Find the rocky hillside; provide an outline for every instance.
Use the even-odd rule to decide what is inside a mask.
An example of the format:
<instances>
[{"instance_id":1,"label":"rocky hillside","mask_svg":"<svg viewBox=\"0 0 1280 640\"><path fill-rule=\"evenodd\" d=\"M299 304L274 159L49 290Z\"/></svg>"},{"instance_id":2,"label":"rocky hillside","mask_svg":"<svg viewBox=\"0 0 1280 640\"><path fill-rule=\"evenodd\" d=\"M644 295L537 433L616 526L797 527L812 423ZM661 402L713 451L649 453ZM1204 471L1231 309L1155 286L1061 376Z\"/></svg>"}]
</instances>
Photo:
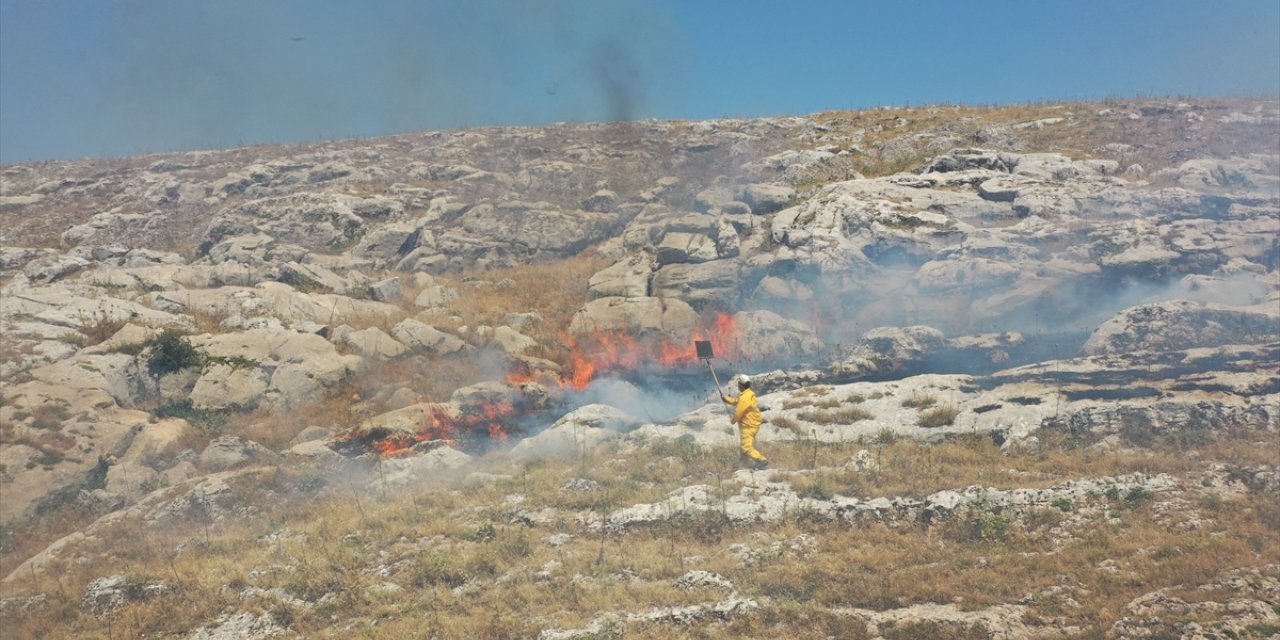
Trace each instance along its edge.
<instances>
[{"instance_id":1,"label":"rocky hillside","mask_svg":"<svg viewBox=\"0 0 1280 640\"><path fill-rule=\"evenodd\" d=\"M670 637L1023 638L1269 637L1280 630L1280 105L1273 98L902 108L763 119L500 127L339 142L0 166L0 637ZM770 471L739 470L736 439L694 341L711 343L717 374L753 373L768 420L760 438Z\"/></svg>"}]
</instances>

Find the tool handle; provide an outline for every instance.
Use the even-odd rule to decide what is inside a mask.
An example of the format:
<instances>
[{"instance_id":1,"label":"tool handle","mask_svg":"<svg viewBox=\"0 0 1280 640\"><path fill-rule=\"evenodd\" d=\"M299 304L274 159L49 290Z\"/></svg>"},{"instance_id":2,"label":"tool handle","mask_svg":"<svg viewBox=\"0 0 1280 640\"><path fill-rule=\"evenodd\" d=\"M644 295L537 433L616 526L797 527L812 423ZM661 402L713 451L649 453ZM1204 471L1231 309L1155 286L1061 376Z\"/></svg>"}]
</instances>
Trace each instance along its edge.
<instances>
[{"instance_id":1,"label":"tool handle","mask_svg":"<svg viewBox=\"0 0 1280 640\"><path fill-rule=\"evenodd\" d=\"M723 404L723 399L725 395L722 389L710 360L707 360L706 363L712 375L718 391L719 392L720 400ZM727 412L731 417L733 414L733 410L726 404L725 407Z\"/></svg>"}]
</instances>

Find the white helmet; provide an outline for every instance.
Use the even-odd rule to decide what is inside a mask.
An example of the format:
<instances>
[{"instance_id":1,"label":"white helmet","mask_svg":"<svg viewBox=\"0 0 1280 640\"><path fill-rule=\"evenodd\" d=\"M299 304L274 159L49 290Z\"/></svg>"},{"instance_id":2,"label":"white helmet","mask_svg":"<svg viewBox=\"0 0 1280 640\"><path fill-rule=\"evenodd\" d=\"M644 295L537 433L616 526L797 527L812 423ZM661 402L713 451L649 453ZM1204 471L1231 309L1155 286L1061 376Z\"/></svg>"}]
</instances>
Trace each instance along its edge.
<instances>
[{"instance_id":1,"label":"white helmet","mask_svg":"<svg viewBox=\"0 0 1280 640\"><path fill-rule=\"evenodd\" d=\"M734 377L734 382L738 385L744 387L750 387L751 383L751 377L745 374L739 374Z\"/></svg>"}]
</instances>

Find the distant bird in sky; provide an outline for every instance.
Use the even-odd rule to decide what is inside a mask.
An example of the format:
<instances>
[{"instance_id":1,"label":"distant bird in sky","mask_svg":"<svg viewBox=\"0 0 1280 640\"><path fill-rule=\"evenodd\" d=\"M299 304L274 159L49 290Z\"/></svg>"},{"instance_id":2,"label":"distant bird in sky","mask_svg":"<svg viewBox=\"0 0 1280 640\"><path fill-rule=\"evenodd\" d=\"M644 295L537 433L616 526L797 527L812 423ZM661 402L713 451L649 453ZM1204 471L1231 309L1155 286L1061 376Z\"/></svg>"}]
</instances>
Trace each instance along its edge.
<instances>
[{"instance_id":1,"label":"distant bird in sky","mask_svg":"<svg viewBox=\"0 0 1280 640\"><path fill-rule=\"evenodd\" d=\"M294 37L290 37L290 40L294 42L300 42L305 40L305 37L295 36Z\"/></svg>"}]
</instances>

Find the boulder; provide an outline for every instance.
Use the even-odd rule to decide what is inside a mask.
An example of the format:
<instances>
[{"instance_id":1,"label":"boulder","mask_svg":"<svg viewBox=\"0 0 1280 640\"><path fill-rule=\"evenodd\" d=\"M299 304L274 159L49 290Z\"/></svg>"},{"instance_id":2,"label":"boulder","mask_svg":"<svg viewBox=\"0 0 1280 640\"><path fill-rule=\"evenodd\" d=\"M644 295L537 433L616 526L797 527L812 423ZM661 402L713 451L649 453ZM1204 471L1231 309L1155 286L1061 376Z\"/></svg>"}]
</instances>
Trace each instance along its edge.
<instances>
[{"instance_id":1,"label":"boulder","mask_svg":"<svg viewBox=\"0 0 1280 640\"><path fill-rule=\"evenodd\" d=\"M417 220L405 220L381 225L370 231L346 253L354 257L368 260L380 266L392 266L418 246L421 230L421 222Z\"/></svg>"},{"instance_id":2,"label":"boulder","mask_svg":"<svg viewBox=\"0 0 1280 640\"><path fill-rule=\"evenodd\" d=\"M953 150L935 157L924 167L922 173L942 173L978 169L983 169L1005 173L1010 173L1018 166L1019 158L1016 154L1010 154L992 150L967 148Z\"/></svg>"},{"instance_id":3,"label":"boulder","mask_svg":"<svg viewBox=\"0 0 1280 640\"><path fill-rule=\"evenodd\" d=\"M766 310L739 312L734 317L739 343L743 345L750 345L750 357L771 362L790 361L812 358L821 352L826 346L818 339L812 328L800 321L786 319L775 313Z\"/></svg>"},{"instance_id":4,"label":"boulder","mask_svg":"<svg viewBox=\"0 0 1280 640\"><path fill-rule=\"evenodd\" d=\"M459 251L475 255L489 253L491 248L502 247L508 250L516 249L520 258L542 254L557 257L567 257L594 243L606 238L612 228L613 214L579 211L565 211L547 202L508 201L496 204L481 204L474 207L463 216L461 230L446 231L437 236L436 248L449 255L457 255Z\"/></svg>"},{"instance_id":5,"label":"boulder","mask_svg":"<svg viewBox=\"0 0 1280 640\"><path fill-rule=\"evenodd\" d=\"M511 455L517 458L559 457L564 458L582 455L591 448L619 437L621 428L639 423L636 419L619 409L606 405L593 404L579 408L567 414L550 427L538 434L522 440L511 450Z\"/></svg>"},{"instance_id":6,"label":"boulder","mask_svg":"<svg viewBox=\"0 0 1280 640\"><path fill-rule=\"evenodd\" d=\"M257 367L270 372L270 382L259 402L278 410L294 408L318 398L365 368L361 356L339 354L332 343L319 335L282 330L255 329L243 332L204 337L196 340L196 346L204 350L209 356L227 358L238 363L241 359L257 363Z\"/></svg>"},{"instance_id":7,"label":"boulder","mask_svg":"<svg viewBox=\"0 0 1280 640\"><path fill-rule=\"evenodd\" d=\"M753 184L748 186L743 190L742 199L750 208L752 213L759 215L771 213L784 209L796 198L796 191L792 188L784 185L762 184Z\"/></svg>"},{"instance_id":8,"label":"boulder","mask_svg":"<svg viewBox=\"0 0 1280 640\"><path fill-rule=\"evenodd\" d=\"M456 336L439 330L417 320L411 318L399 322L392 330L392 336L411 350L430 354L447 355L460 352L470 348L465 342Z\"/></svg>"},{"instance_id":9,"label":"boulder","mask_svg":"<svg viewBox=\"0 0 1280 640\"><path fill-rule=\"evenodd\" d=\"M495 405L514 402L519 392L506 384L499 382L481 382L457 389L450 395L450 402L463 406Z\"/></svg>"},{"instance_id":10,"label":"boulder","mask_svg":"<svg viewBox=\"0 0 1280 640\"><path fill-rule=\"evenodd\" d=\"M197 435L194 429L185 420L174 418L162 418L142 426L130 445L125 455L120 458L120 462L133 462L154 467L162 466L187 448L189 439Z\"/></svg>"},{"instance_id":11,"label":"boulder","mask_svg":"<svg viewBox=\"0 0 1280 640\"><path fill-rule=\"evenodd\" d=\"M654 337L665 336L673 342L684 344L689 341L698 322L698 314L686 303L680 300L649 297L607 297L590 301L574 315L569 326L572 334L584 334L620 332L639 337Z\"/></svg>"},{"instance_id":12,"label":"boulder","mask_svg":"<svg viewBox=\"0 0 1280 640\"><path fill-rule=\"evenodd\" d=\"M221 436L210 443L200 454L198 458L198 466L205 471L220 471L255 463L262 463L274 461L278 457L275 453L258 443L235 436Z\"/></svg>"},{"instance_id":13,"label":"boulder","mask_svg":"<svg viewBox=\"0 0 1280 640\"><path fill-rule=\"evenodd\" d=\"M492 338L489 343L488 347L510 356L520 355L538 345L537 341L507 326L494 327Z\"/></svg>"},{"instance_id":14,"label":"boulder","mask_svg":"<svg viewBox=\"0 0 1280 640\"><path fill-rule=\"evenodd\" d=\"M717 221L716 236L716 253L718 258L732 258L738 256L741 250L741 243L736 229L728 217L723 216Z\"/></svg>"},{"instance_id":15,"label":"boulder","mask_svg":"<svg viewBox=\"0 0 1280 640\"><path fill-rule=\"evenodd\" d=\"M602 189L596 192L591 196L584 200L581 204L582 210L593 212L601 212L605 213L614 211L618 205L618 198L617 194L609 190Z\"/></svg>"},{"instance_id":16,"label":"boulder","mask_svg":"<svg viewBox=\"0 0 1280 640\"><path fill-rule=\"evenodd\" d=\"M370 298L380 302L393 302L404 296L404 288L400 278L392 277L370 284L367 288L367 292Z\"/></svg>"},{"instance_id":17,"label":"boulder","mask_svg":"<svg viewBox=\"0 0 1280 640\"><path fill-rule=\"evenodd\" d=\"M56 256L48 259L34 261L27 264L22 272L33 282L39 282L46 283L56 281L87 267L92 263L83 258L74 256Z\"/></svg>"},{"instance_id":18,"label":"boulder","mask_svg":"<svg viewBox=\"0 0 1280 640\"><path fill-rule=\"evenodd\" d=\"M722 206L734 201L735 199L731 190L726 187L718 186L706 189L696 194L693 205L694 211L705 213L719 211Z\"/></svg>"},{"instance_id":19,"label":"boulder","mask_svg":"<svg viewBox=\"0 0 1280 640\"><path fill-rule=\"evenodd\" d=\"M333 436L333 432L329 429L319 426L313 425L305 428L301 431L291 440L291 444L300 444L305 442L318 441L329 441Z\"/></svg>"},{"instance_id":20,"label":"boulder","mask_svg":"<svg viewBox=\"0 0 1280 640\"><path fill-rule=\"evenodd\" d=\"M589 279L587 295L589 299L612 297L634 298L647 296L651 269L650 260L641 255L631 255L596 273Z\"/></svg>"},{"instance_id":21,"label":"boulder","mask_svg":"<svg viewBox=\"0 0 1280 640\"><path fill-rule=\"evenodd\" d=\"M329 447L324 440L311 440L302 442L293 445L284 452L286 457L290 459L307 460L319 463L335 463L341 460L342 456Z\"/></svg>"},{"instance_id":22,"label":"boulder","mask_svg":"<svg viewBox=\"0 0 1280 640\"><path fill-rule=\"evenodd\" d=\"M190 394L192 406L197 409L223 409L250 410L257 407L270 385L270 377L266 371L254 364L245 365L217 363L206 367Z\"/></svg>"},{"instance_id":23,"label":"boulder","mask_svg":"<svg viewBox=\"0 0 1280 640\"><path fill-rule=\"evenodd\" d=\"M400 356L406 352L406 347L390 335L376 327L370 327L365 329L348 333L342 340L346 344L357 354L367 359L388 360Z\"/></svg>"},{"instance_id":24,"label":"boulder","mask_svg":"<svg viewBox=\"0 0 1280 640\"><path fill-rule=\"evenodd\" d=\"M438 309L443 308L450 302L459 297L457 291L441 284L437 284L433 283L422 288L419 294L415 297L414 304L420 308L431 309Z\"/></svg>"},{"instance_id":25,"label":"boulder","mask_svg":"<svg viewBox=\"0 0 1280 640\"><path fill-rule=\"evenodd\" d=\"M309 292L323 289L332 292L344 292L349 286L348 280L321 266L312 264L301 264L291 261L280 265L279 270L278 280L300 291Z\"/></svg>"},{"instance_id":26,"label":"boulder","mask_svg":"<svg viewBox=\"0 0 1280 640\"><path fill-rule=\"evenodd\" d=\"M781 278L774 276L764 276L753 294L753 298L768 300L778 300L796 302L804 302L812 299L814 295L812 289L799 280Z\"/></svg>"},{"instance_id":27,"label":"boulder","mask_svg":"<svg viewBox=\"0 0 1280 640\"><path fill-rule=\"evenodd\" d=\"M740 295L739 264L733 260L716 260L697 264L672 264L661 267L654 275L650 286L654 297L683 300L696 309L704 309L709 307L725 309L733 308Z\"/></svg>"},{"instance_id":28,"label":"boulder","mask_svg":"<svg viewBox=\"0 0 1280 640\"><path fill-rule=\"evenodd\" d=\"M715 242L707 235L676 232L666 233L662 242L656 249L656 258L657 264L662 265L678 263L700 263L717 259L718 255Z\"/></svg>"},{"instance_id":29,"label":"boulder","mask_svg":"<svg viewBox=\"0 0 1280 640\"><path fill-rule=\"evenodd\" d=\"M1274 306L1238 307L1200 303L1188 300L1173 300L1160 303L1141 305L1127 309L1099 326L1085 343L1082 350L1085 355L1100 355L1150 351L1166 351L1240 344L1262 344L1280 340L1280 310Z\"/></svg>"},{"instance_id":30,"label":"boulder","mask_svg":"<svg viewBox=\"0 0 1280 640\"><path fill-rule=\"evenodd\" d=\"M504 316L503 322L515 330L520 331L526 328L536 327L541 325L543 321L542 316L535 312L527 312L523 313L509 313Z\"/></svg>"},{"instance_id":31,"label":"boulder","mask_svg":"<svg viewBox=\"0 0 1280 640\"><path fill-rule=\"evenodd\" d=\"M910 326L906 327L881 327L865 332L856 348L860 353L877 360L886 360L892 363L906 363L918 361L926 357L941 352L947 345L942 332L928 326Z\"/></svg>"}]
</instances>

